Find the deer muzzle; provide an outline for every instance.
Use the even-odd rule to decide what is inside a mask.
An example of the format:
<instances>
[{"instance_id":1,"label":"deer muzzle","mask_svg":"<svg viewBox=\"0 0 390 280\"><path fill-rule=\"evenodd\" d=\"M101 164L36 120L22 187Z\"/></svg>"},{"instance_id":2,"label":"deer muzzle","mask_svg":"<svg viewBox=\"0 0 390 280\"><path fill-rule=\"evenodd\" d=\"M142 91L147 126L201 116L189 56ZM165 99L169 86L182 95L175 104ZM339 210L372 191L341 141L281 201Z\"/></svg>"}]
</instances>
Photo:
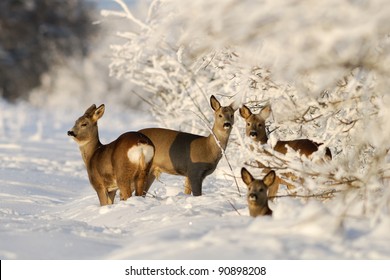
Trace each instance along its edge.
<instances>
[{"instance_id":1,"label":"deer muzzle","mask_svg":"<svg viewBox=\"0 0 390 280\"><path fill-rule=\"evenodd\" d=\"M228 130L228 129L232 128L232 124L229 122L225 122L223 126L224 128L224 129Z\"/></svg>"},{"instance_id":2,"label":"deer muzzle","mask_svg":"<svg viewBox=\"0 0 390 280\"><path fill-rule=\"evenodd\" d=\"M254 193L250 193L248 197L249 201L256 201L257 199L257 195Z\"/></svg>"},{"instance_id":3,"label":"deer muzzle","mask_svg":"<svg viewBox=\"0 0 390 280\"><path fill-rule=\"evenodd\" d=\"M249 134L250 138L256 138L258 134L257 133L257 132L252 130L252 132L251 130Z\"/></svg>"},{"instance_id":4,"label":"deer muzzle","mask_svg":"<svg viewBox=\"0 0 390 280\"><path fill-rule=\"evenodd\" d=\"M68 131L67 134L69 136L76 137L76 134L72 131Z\"/></svg>"}]
</instances>

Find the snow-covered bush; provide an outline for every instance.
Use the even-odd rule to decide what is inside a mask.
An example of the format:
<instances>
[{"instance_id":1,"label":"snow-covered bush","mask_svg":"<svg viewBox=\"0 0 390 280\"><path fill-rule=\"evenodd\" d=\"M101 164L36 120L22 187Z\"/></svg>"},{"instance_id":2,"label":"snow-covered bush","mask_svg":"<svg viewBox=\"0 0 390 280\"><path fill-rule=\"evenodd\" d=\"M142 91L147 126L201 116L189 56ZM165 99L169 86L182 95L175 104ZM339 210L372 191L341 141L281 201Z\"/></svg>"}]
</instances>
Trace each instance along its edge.
<instances>
[{"instance_id":1,"label":"snow-covered bush","mask_svg":"<svg viewBox=\"0 0 390 280\"><path fill-rule=\"evenodd\" d=\"M305 178L304 186L298 189L299 194L316 193L335 189L342 192L336 196L346 208L338 211L343 215L350 213L349 208L359 209L359 214L378 218L382 214L389 214L390 198L388 153L389 149L390 86L390 7L385 0L343 0L317 1L313 0L297 1L290 0L258 1L244 0L206 1L155 0L151 2L147 12L136 17L121 0L117 0L124 12L103 11L103 16L121 16L128 27L127 31L118 33L124 44L112 46L113 58L110 67L111 75L128 80L140 86L145 91L139 93L151 106L151 110L161 125L191 132L204 133L208 130L205 125L212 120L207 99L212 93L228 104L233 100L246 104L255 111L268 103L272 108L272 116L269 122L270 146L278 139L309 138L330 148L333 154L333 161L325 164L317 164L292 152L285 155L276 154L267 146L252 150L243 136L244 122L238 116L230 146L234 146L234 153L228 154L236 170L243 165L254 160L259 160L278 170L288 171Z\"/></svg>"}]
</instances>

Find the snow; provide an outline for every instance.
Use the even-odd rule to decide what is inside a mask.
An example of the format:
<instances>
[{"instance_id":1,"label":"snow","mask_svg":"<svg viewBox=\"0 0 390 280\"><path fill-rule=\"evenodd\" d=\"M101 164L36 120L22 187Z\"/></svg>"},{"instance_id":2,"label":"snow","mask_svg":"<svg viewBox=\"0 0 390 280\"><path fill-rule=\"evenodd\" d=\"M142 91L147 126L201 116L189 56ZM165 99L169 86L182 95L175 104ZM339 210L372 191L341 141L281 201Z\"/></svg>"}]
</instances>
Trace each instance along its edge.
<instances>
[{"instance_id":1,"label":"snow","mask_svg":"<svg viewBox=\"0 0 390 280\"><path fill-rule=\"evenodd\" d=\"M77 107L65 114L55 108L36 108L24 103L12 105L0 100L0 259L386 259L390 258L389 216L382 216L377 224L359 214L343 216L338 198L326 201L279 198L269 205L274 211L273 217L253 218L249 216L244 194L240 196L231 177L226 175L229 171L226 162L222 159L215 173L207 177L203 185L204 196L196 197L184 195L184 177L164 175L152 186L148 198L134 197L121 202L117 196L115 205L100 207L96 194L89 183L86 171L77 146L65 133L73 126L73 122L87 108ZM100 137L105 144L127 130L135 130L151 125L151 119L146 112L127 110L125 114L117 105L107 106L107 110L99 124ZM246 192L244 184L239 178L241 194Z\"/></svg>"}]
</instances>

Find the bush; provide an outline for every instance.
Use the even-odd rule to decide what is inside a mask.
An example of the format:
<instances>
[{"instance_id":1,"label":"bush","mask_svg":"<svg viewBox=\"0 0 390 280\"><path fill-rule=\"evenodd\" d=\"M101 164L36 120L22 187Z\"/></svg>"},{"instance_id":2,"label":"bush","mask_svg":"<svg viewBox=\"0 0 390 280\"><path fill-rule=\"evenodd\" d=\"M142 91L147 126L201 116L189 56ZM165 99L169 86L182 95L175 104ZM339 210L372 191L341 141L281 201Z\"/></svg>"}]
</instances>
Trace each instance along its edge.
<instances>
[{"instance_id":1,"label":"bush","mask_svg":"<svg viewBox=\"0 0 390 280\"><path fill-rule=\"evenodd\" d=\"M383 214L388 215L390 203L389 124L390 50L390 10L385 0L365 1L332 0L320 2L314 0L300 1L275 0L271 1L230 0L217 3L206 0L195 1L157 0L151 3L147 16L137 18L125 7L122 13L105 12L104 14L120 16L129 20L129 31L121 33L126 43L112 47L113 59L110 67L112 75L127 79L142 86L152 97L148 101L152 106L152 110L162 125L192 132L206 132L205 124L200 118L207 118L211 121L207 100L209 95L214 94L229 104L232 98L256 110L268 102L273 110L269 144L253 152L242 138L245 123L239 116L227 151L235 170L253 160L266 162L279 173L290 172L306 180L298 191L304 195L323 190L337 190L343 195L337 195L342 215L351 215L350 209L359 209L359 214L377 219ZM298 138L308 138L330 147L334 156L330 164L321 165L299 157L296 153L274 156L271 148L275 140L289 140ZM234 146L234 152L229 154L229 146Z\"/></svg>"}]
</instances>

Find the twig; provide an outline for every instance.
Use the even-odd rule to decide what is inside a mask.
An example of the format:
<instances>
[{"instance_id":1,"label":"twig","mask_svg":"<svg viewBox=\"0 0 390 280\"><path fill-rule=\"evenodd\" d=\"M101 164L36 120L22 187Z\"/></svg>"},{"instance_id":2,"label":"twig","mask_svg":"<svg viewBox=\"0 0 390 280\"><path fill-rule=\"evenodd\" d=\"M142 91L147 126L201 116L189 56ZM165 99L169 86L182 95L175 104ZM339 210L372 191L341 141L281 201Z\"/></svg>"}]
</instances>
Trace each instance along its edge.
<instances>
[{"instance_id":1,"label":"twig","mask_svg":"<svg viewBox=\"0 0 390 280\"><path fill-rule=\"evenodd\" d=\"M204 119L205 119L209 122L206 116L203 112L200 106L196 101L190 94L186 87L185 87L183 83L182 85L187 95L190 99L194 105L202 115Z\"/></svg>"},{"instance_id":2,"label":"twig","mask_svg":"<svg viewBox=\"0 0 390 280\"><path fill-rule=\"evenodd\" d=\"M232 207L238 214L239 215L241 216L241 214L238 210L233 204L230 200L227 200Z\"/></svg>"},{"instance_id":3,"label":"twig","mask_svg":"<svg viewBox=\"0 0 390 280\"><path fill-rule=\"evenodd\" d=\"M144 28L150 30L151 28L147 25L138 19L134 17L134 16L128 8L126 4L121 0L114 0L115 2L119 4L125 13L127 18L131 20L142 28Z\"/></svg>"},{"instance_id":4,"label":"twig","mask_svg":"<svg viewBox=\"0 0 390 280\"><path fill-rule=\"evenodd\" d=\"M280 198L292 197L297 198L325 198L330 196L336 193L340 192L342 192L334 189L332 190L323 192L323 193L317 194L303 195L293 194L281 195L267 197L269 198L267 199Z\"/></svg>"},{"instance_id":5,"label":"twig","mask_svg":"<svg viewBox=\"0 0 390 280\"><path fill-rule=\"evenodd\" d=\"M211 58L203 68L203 70L207 70L206 69L211 63L215 57L216 56L216 52L215 50Z\"/></svg>"},{"instance_id":6,"label":"twig","mask_svg":"<svg viewBox=\"0 0 390 280\"><path fill-rule=\"evenodd\" d=\"M131 90L131 92L132 92L136 95L143 101L148 104L152 107L155 107L155 104L154 104L149 100L144 97L140 94L134 90Z\"/></svg>"},{"instance_id":7,"label":"twig","mask_svg":"<svg viewBox=\"0 0 390 280\"><path fill-rule=\"evenodd\" d=\"M147 192L146 194L145 192L145 197L148 196L155 199L160 200L162 199L158 197L154 191L154 194L153 194L149 192Z\"/></svg>"},{"instance_id":8,"label":"twig","mask_svg":"<svg viewBox=\"0 0 390 280\"><path fill-rule=\"evenodd\" d=\"M234 174L233 169L230 162L227 157L226 153L225 152L222 148L223 147L219 147L224 151L222 153L224 156L228 164L230 171L231 169L232 174ZM238 183L236 176L233 176L234 180L236 184L237 189L240 197L241 197L241 193ZM215 135L214 136L215 138ZM219 142L218 143L219 145Z\"/></svg>"}]
</instances>

